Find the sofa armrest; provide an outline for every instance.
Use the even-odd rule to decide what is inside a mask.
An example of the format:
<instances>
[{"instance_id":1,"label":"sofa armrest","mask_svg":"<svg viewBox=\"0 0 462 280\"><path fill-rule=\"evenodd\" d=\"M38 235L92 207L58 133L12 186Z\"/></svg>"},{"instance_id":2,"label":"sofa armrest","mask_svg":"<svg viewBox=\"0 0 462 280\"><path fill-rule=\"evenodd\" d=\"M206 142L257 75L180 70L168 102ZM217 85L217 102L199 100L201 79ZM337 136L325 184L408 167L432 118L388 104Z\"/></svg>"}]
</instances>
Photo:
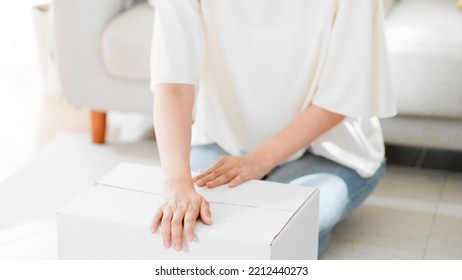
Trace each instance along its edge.
<instances>
[{"instance_id":1,"label":"sofa armrest","mask_svg":"<svg viewBox=\"0 0 462 280\"><path fill-rule=\"evenodd\" d=\"M54 0L53 5L53 16L56 39L56 52L60 75L64 94L71 104L75 106L89 106L88 99L95 98L91 95L100 87L98 83L102 83L108 78L103 66L101 55L101 35L105 26L111 19L122 11L124 7L125 0Z\"/></svg>"}]
</instances>

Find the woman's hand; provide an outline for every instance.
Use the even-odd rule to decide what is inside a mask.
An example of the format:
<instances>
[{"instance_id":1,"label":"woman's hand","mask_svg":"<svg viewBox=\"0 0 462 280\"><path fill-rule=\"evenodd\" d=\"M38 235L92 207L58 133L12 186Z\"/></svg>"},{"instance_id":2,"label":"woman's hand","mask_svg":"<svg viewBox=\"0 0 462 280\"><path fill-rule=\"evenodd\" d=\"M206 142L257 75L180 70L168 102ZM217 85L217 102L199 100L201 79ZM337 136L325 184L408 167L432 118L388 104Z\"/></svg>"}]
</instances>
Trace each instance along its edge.
<instances>
[{"instance_id":1,"label":"woman's hand","mask_svg":"<svg viewBox=\"0 0 462 280\"><path fill-rule=\"evenodd\" d=\"M194 239L194 230L196 221L199 216L205 224L211 224L211 215L209 203L199 194L194 189L192 185L184 188L175 188L171 191L167 191L165 195L164 201L154 216L151 225L151 233L155 233L161 224L161 232L165 248L169 248L173 245L176 251L181 251L183 246L183 235L185 236L187 241L190 242Z\"/></svg>"},{"instance_id":2,"label":"woman's hand","mask_svg":"<svg viewBox=\"0 0 462 280\"><path fill-rule=\"evenodd\" d=\"M260 156L253 154L241 156L223 156L211 167L192 179L198 186L203 187L205 186L211 188L217 187L221 185L227 184L231 187L235 187L247 181L254 179L261 179L270 171L274 168L274 164Z\"/></svg>"},{"instance_id":3,"label":"woman's hand","mask_svg":"<svg viewBox=\"0 0 462 280\"><path fill-rule=\"evenodd\" d=\"M315 105L310 105L301 113L288 125L282 130L255 149L252 153L242 156L224 156L216 163L211 167L193 179L196 184L201 187L206 186L211 188L226 184L233 187L252 179L260 179L270 172L278 163L283 162L298 151L305 148L313 141L344 120L346 116L329 111Z\"/></svg>"}]
</instances>

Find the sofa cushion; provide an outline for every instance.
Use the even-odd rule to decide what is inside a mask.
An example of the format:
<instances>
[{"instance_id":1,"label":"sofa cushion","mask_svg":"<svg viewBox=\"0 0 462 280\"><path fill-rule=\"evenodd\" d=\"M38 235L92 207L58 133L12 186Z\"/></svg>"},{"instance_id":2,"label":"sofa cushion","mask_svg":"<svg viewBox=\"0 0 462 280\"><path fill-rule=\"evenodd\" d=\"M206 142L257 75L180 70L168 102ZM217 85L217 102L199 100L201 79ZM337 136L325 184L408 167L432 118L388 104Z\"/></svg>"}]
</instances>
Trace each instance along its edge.
<instances>
[{"instance_id":1,"label":"sofa cushion","mask_svg":"<svg viewBox=\"0 0 462 280\"><path fill-rule=\"evenodd\" d=\"M125 11L111 21L104 30L102 36L102 57L105 68L110 75L120 78L149 81L150 63L149 59L154 19L154 11L148 3L143 3Z\"/></svg>"},{"instance_id":2,"label":"sofa cushion","mask_svg":"<svg viewBox=\"0 0 462 280\"><path fill-rule=\"evenodd\" d=\"M455 7L454 0L401 0L395 7L387 19L387 35L391 58L392 75L399 115L448 118L462 118L462 35L462 12Z\"/></svg>"}]
</instances>

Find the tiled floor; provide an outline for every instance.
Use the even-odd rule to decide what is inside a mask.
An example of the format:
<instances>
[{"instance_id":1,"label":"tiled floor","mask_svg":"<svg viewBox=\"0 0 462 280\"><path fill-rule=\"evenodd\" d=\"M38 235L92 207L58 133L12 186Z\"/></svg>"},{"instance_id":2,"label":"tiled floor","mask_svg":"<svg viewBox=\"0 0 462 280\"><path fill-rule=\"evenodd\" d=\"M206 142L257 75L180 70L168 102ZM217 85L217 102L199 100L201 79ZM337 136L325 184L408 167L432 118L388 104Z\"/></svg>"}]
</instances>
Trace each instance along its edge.
<instances>
[{"instance_id":1,"label":"tiled floor","mask_svg":"<svg viewBox=\"0 0 462 280\"><path fill-rule=\"evenodd\" d=\"M328 259L462 259L462 174L426 170L395 166L389 166L387 173L371 197L351 216L342 221L335 229L333 238L329 249L323 258Z\"/></svg>"},{"instance_id":2,"label":"tiled floor","mask_svg":"<svg viewBox=\"0 0 462 280\"><path fill-rule=\"evenodd\" d=\"M462 190L462 177L452 177L447 179L444 186L444 191L438 206L433 225L430 237L427 244L427 250L425 256L428 259L443 259L452 258L462 260Z\"/></svg>"}]
</instances>

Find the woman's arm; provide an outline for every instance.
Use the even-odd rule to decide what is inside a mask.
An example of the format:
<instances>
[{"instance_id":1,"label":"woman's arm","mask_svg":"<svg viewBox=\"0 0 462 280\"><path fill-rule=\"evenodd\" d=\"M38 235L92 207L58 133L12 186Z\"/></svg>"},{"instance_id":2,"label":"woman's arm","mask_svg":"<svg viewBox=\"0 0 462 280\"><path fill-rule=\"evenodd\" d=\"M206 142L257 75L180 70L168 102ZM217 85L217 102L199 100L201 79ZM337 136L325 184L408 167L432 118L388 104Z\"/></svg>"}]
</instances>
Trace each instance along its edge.
<instances>
[{"instance_id":1,"label":"woman's arm","mask_svg":"<svg viewBox=\"0 0 462 280\"><path fill-rule=\"evenodd\" d=\"M170 84L160 84L156 87L154 107L154 125L156 133L157 144L159 149L162 164L166 183L171 181L178 182L191 183L189 157L191 134L192 111L194 100L194 86L190 85ZM193 187L190 183L188 187Z\"/></svg>"},{"instance_id":2,"label":"woman's arm","mask_svg":"<svg viewBox=\"0 0 462 280\"><path fill-rule=\"evenodd\" d=\"M194 190L193 182L191 176L189 159L191 135L192 112L194 101L194 86L190 85L170 84L160 84L155 88L154 121L157 142L163 169L165 190L164 195L164 202L153 218L150 232L155 233L160 225L165 248L170 248L173 242L174 248L179 252L182 248L183 231L187 241L192 241L194 237L194 229L196 220L199 215L205 224L211 224L210 210L208 202Z\"/></svg>"},{"instance_id":3,"label":"woman's arm","mask_svg":"<svg viewBox=\"0 0 462 280\"><path fill-rule=\"evenodd\" d=\"M315 105L310 105L291 122L291 123L278 133L258 147L254 151L247 155L241 156L226 156L221 158L217 163L200 175L195 177L194 180L199 186L216 187L228 183L230 187L234 187L246 181L253 179L260 179L280 163L284 161L298 151L341 122L345 116L329 111Z\"/></svg>"},{"instance_id":4,"label":"woman's arm","mask_svg":"<svg viewBox=\"0 0 462 280\"><path fill-rule=\"evenodd\" d=\"M275 166L282 162L301 149L307 146L313 141L326 132L344 120L345 116L335 113L314 105L310 105L301 113L287 126L281 131L260 146L252 152L252 155L258 158L261 158L266 161Z\"/></svg>"}]
</instances>

